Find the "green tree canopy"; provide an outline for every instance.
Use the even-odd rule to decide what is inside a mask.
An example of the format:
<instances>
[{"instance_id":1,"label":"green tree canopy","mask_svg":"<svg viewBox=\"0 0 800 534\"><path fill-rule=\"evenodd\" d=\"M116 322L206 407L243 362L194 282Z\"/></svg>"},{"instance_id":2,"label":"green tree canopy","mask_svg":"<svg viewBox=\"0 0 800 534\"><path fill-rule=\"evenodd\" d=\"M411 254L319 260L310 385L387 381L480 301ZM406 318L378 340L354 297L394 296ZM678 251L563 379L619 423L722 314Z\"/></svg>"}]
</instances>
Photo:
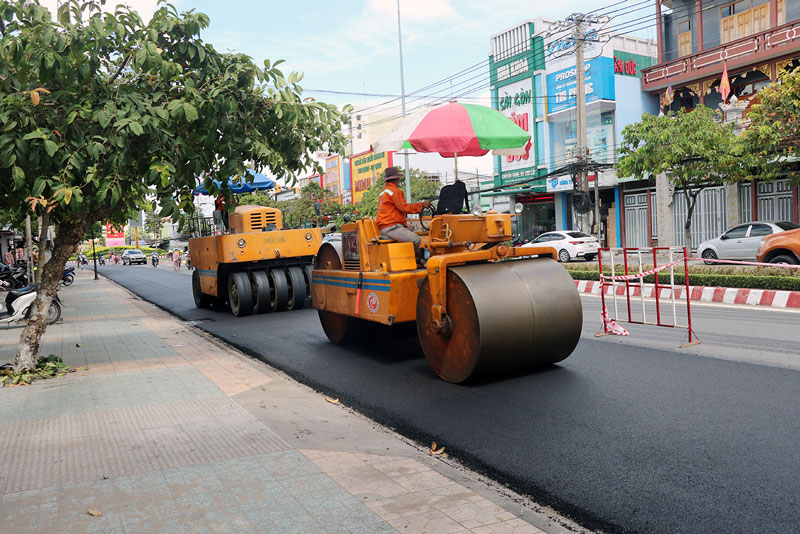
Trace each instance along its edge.
<instances>
[{"instance_id":1,"label":"green tree canopy","mask_svg":"<svg viewBox=\"0 0 800 534\"><path fill-rule=\"evenodd\" d=\"M0 205L18 207L23 218L26 212L57 226L52 260L40 267L42 287L21 340L16 362L17 369L32 367L44 327L44 312L53 298L62 266L94 220L122 223L145 203L146 195L156 195L162 216L177 218L193 209L192 192L200 175L211 194L220 193L212 179L226 183L229 176L246 175L246 167L292 177L314 164L311 154L318 150L340 150L344 145L340 113L331 105L303 99L297 72L285 76L277 67L280 61L259 66L243 54L220 53L200 38L200 31L210 23L206 15L192 11L178 13L172 5L162 4L146 25L138 14L120 4L114 13L101 12L101 0L63 0L54 22L49 11L33 0L0 2L0 184Z\"/></svg>"},{"instance_id":2,"label":"green tree canopy","mask_svg":"<svg viewBox=\"0 0 800 534\"><path fill-rule=\"evenodd\" d=\"M774 83L758 92L757 102L752 105L747 117L750 124L741 136L743 152L747 164L757 178L764 179L772 179L782 176L789 175L796 183L800 178L800 174L797 170L798 152L800 152L800 67L790 71L784 71L778 82Z\"/></svg>"},{"instance_id":3,"label":"green tree canopy","mask_svg":"<svg viewBox=\"0 0 800 534\"><path fill-rule=\"evenodd\" d=\"M692 215L699 195L705 187L739 178L742 173L742 167L738 159L736 138L731 125L722 122L717 113L703 105L689 111L671 112L663 116L643 115L640 122L626 126L623 130L617 166L618 176L644 178L666 173L674 188L685 196L687 207L687 215L684 224L684 235L686 246L691 246L690 232Z\"/></svg>"}]
</instances>

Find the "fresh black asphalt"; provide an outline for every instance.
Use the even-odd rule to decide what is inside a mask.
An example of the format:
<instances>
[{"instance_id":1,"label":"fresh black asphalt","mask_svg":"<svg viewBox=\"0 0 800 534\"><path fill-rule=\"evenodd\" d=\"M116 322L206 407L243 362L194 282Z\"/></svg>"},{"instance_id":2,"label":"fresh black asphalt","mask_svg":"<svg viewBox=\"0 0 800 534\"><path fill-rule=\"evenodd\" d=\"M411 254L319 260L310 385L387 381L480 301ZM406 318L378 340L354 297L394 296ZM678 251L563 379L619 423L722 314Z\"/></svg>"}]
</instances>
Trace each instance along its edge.
<instances>
[{"instance_id":1,"label":"fresh black asphalt","mask_svg":"<svg viewBox=\"0 0 800 534\"><path fill-rule=\"evenodd\" d=\"M320 328L316 310L304 310L237 318L222 310L201 310L194 308L189 274L142 266L106 266L100 272L137 294L324 393L423 444L440 442L451 456L589 528L609 532L666 533L796 533L800 527L800 456L798 452L800 393L800 371L758 365L618 343L609 343L584 335L573 355L560 364L526 375L467 385L452 385L439 380L429 368L413 336L384 331L356 347L331 345ZM751 350L769 350L766 338L763 346Z\"/></svg>"}]
</instances>

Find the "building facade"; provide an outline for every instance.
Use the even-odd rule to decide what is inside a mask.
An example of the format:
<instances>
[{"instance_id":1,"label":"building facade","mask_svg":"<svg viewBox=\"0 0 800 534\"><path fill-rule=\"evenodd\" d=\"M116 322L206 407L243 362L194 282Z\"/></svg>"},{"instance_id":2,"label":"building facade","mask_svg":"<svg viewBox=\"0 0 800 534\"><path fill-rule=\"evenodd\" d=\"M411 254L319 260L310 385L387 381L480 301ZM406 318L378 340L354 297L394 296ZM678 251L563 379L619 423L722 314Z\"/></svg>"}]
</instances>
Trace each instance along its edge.
<instances>
[{"instance_id":1,"label":"building facade","mask_svg":"<svg viewBox=\"0 0 800 534\"><path fill-rule=\"evenodd\" d=\"M642 71L642 89L663 99L669 86L675 95L668 109L691 109L701 104L721 111L724 120L735 123L739 129L745 126L749 106L758 100L757 92L776 80L783 70L800 66L800 0L741 0L736 2L717 0L656 0L657 46L657 64ZM703 240L715 237L734 224L754 220L770 221L782 220L798 222L798 188L785 179L772 182L753 182L706 188L700 196L692 221L691 247L695 247ZM681 229L687 211L681 195L656 182L633 182L626 184L624 193L625 215L637 220L635 232L629 220L628 246L685 245ZM727 70L731 91L728 102L723 102L719 89L723 70ZM646 221L650 229L641 228Z\"/></svg>"},{"instance_id":2,"label":"building facade","mask_svg":"<svg viewBox=\"0 0 800 534\"><path fill-rule=\"evenodd\" d=\"M526 156L514 158L496 158L492 208L505 212L518 201L524 205L523 212L518 221L517 232L524 238L532 238L543 232L556 229L573 229L577 227L571 201L575 183L572 174L558 175L557 171L575 160L577 140L576 113L576 61L572 36L550 31L556 21L537 17L491 37L490 74L494 106L531 134L531 146ZM602 242L610 246L622 246L624 233L620 197L621 187L612 166L616 161L617 148L623 126L639 121L643 113L658 113L658 97L642 90L640 81L642 69L656 63L656 44L652 41L635 37L618 35L600 36L598 30L588 29L585 49L584 72L587 136L590 160L603 165L603 170L589 175L591 189L597 182L600 201L600 218L597 230Z\"/></svg>"}]
</instances>

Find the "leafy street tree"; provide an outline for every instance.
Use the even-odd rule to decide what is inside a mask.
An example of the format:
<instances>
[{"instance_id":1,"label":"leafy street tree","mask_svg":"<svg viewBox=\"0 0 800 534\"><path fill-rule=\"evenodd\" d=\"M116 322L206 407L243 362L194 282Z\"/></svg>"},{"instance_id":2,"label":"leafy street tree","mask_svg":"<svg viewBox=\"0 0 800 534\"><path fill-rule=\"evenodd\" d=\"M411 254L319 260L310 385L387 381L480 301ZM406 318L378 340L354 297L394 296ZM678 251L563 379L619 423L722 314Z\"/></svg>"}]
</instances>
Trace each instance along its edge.
<instances>
[{"instance_id":1,"label":"leafy street tree","mask_svg":"<svg viewBox=\"0 0 800 534\"><path fill-rule=\"evenodd\" d=\"M200 31L210 23L206 15L192 11L179 14L173 6L163 3L146 25L136 12L119 5L113 14L101 12L101 0L63 0L53 22L51 14L34 0L17 0L0 2L0 184L0 205L15 207L57 228L51 259L39 267L41 285L28 322L21 335L15 362L15 370L33 369L48 310L65 262L94 221L122 223L145 204L145 195L156 195L162 216L180 219L181 213L193 211L192 192L200 175L205 177L205 187L214 195L221 192L212 179L225 184L232 175L246 176L246 167L292 176L314 164L311 154L317 150L338 151L343 150L342 117L333 105L303 100L298 73L286 76L267 60L261 68L244 55L218 52L199 37Z\"/></svg>"},{"instance_id":2,"label":"leafy street tree","mask_svg":"<svg viewBox=\"0 0 800 534\"><path fill-rule=\"evenodd\" d=\"M411 168L409 171L409 176L411 184L411 196L412 202L416 202L437 196L441 185L439 182L430 181L423 171ZM360 202L357 203L356 208L361 216L375 217L377 213L378 202L378 198L384 187L383 178L379 178L370 188L365 191ZM403 190L405 182L402 178L398 186ZM398 168L402 174L403 169L399 166Z\"/></svg>"},{"instance_id":3,"label":"leafy street tree","mask_svg":"<svg viewBox=\"0 0 800 534\"><path fill-rule=\"evenodd\" d=\"M144 208L145 215L144 224L144 229L148 237L152 239L160 239L163 225L162 218L155 211L151 205L149 205Z\"/></svg>"},{"instance_id":4,"label":"leafy street tree","mask_svg":"<svg viewBox=\"0 0 800 534\"><path fill-rule=\"evenodd\" d=\"M691 221L697 199L704 188L737 179L741 176L742 168L737 158L738 145L731 125L718 121L718 115L708 107L700 106L691 111L672 112L663 116L643 115L641 121L623 128L617 168L619 177L633 177L655 176L665 172L671 183L686 199L687 213L684 223L684 237L686 246L691 247Z\"/></svg>"},{"instance_id":5,"label":"leafy street tree","mask_svg":"<svg viewBox=\"0 0 800 534\"><path fill-rule=\"evenodd\" d=\"M749 124L741 137L744 159L749 168L756 170L754 177L768 180L787 175L798 181L796 159L800 150L800 67L783 73L778 83L774 83L760 91L757 96L758 102L753 104L747 116Z\"/></svg>"}]
</instances>

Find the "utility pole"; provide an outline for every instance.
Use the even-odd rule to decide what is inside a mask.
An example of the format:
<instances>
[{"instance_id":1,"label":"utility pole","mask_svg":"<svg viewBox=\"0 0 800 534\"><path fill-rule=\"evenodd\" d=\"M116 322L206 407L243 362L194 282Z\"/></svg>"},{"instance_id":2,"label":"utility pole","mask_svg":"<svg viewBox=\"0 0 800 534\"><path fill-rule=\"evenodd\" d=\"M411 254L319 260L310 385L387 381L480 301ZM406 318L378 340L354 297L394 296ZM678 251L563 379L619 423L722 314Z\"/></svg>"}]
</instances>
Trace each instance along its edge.
<instances>
[{"instance_id":1,"label":"utility pole","mask_svg":"<svg viewBox=\"0 0 800 534\"><path fill-rule=\"evenodd\" d=\"M574 27L573 38L575 43L576 55L576 123L577 143L576 152L578 163L578 189L588 194L588 178L586 165L587 159L586 105L585 98L585 86L584 45L585 39L584 18L582 14L573 14L567 20L573 19ZM578 218L580 230L589 234L588 219L588 213L580 214Z\"/></svg>"},{"instance_id":2,"label":"utility pole","mask_svg":"<svg viewBox=\"0 0 800 534\"><path fill-rule=\"evenodd\" d=\"M402 40L400 10L400 0L397 0L397 13L400 62L401 91L402 109L402 115L404 119L406 115L406 102L404 86L404 74L403 63ZM411 203L411 188L409 168L408 157L408 152L406 148L403 149L404 161L405 195L407 203Z\"/></svg>"},{"instance_id":3,"label":"utility pole","mask_svg":"<svg viewBox=\"0 0 800 534\"><path fill-rule=\"evenodd\" d=\"M571 36L562 39L571 39L575 49L576 101L576 129L577 139L575 155L577 161L574 167L574 176L576 184L576 196L580 196L588 201L589 195L588 169L590 164L590 154L587 139L587 131L585 83L585 42L594 39L590 36L595 33L591 26L604 23L610 20L608 16L602 15L588 15L580 13L574 13L563 21L553 24L548 31L546 37L569 32ZM589 217L588 213L577 214L576 219L580 230L589 233L593 232L589 225ZM595 177L595 223L599 232L599 204L597 200L599 196L597 177Z\"/></svg>"}]
</instances>

